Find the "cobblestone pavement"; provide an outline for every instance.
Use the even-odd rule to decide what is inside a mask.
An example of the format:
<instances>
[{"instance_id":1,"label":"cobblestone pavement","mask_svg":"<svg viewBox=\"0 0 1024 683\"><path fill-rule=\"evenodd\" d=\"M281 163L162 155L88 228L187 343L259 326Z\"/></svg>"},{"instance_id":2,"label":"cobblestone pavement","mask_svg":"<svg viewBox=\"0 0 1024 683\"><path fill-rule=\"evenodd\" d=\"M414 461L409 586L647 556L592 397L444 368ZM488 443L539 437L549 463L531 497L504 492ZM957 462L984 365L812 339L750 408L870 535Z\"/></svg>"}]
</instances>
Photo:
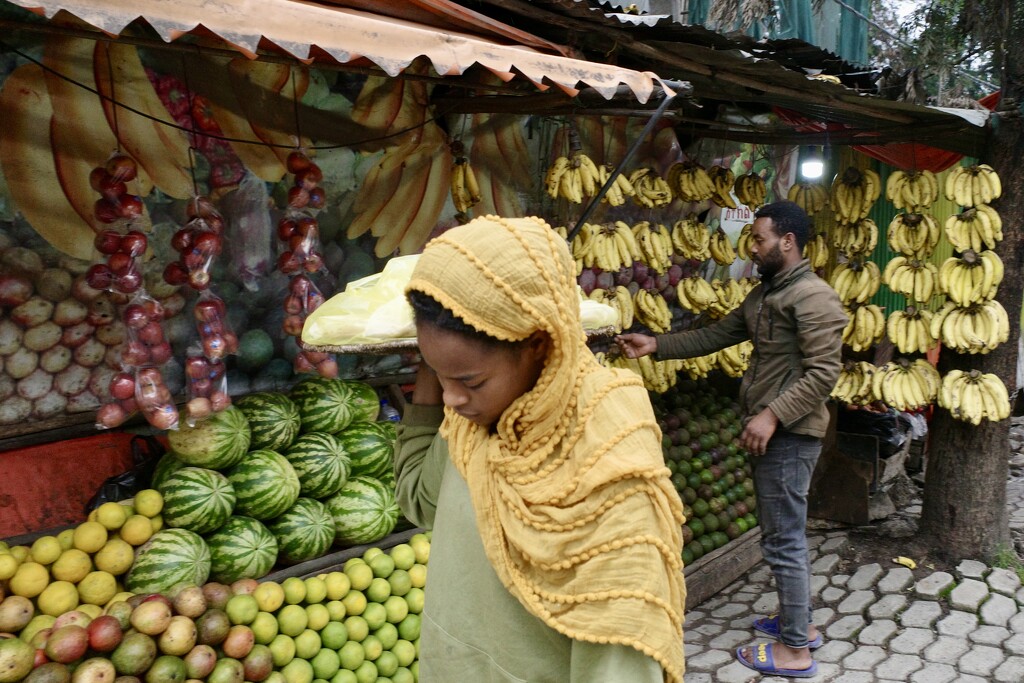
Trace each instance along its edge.
<instances>
[{"instance_id":1,"label":"cobblestone pavement","mask_svg":"<svg viewBox=\"0 0 1024 683\"><path fill-rule=\"evenodd\" d=\"M820 683L1024 683L1024 590L1017 575L1010 570L989 567L975 560L964 560L952 572L934 571L916 579L910 570L896 564L871 564L841 568L841 554L849 541L847 531L810 531L813 594L816 622L826 643L814 653L819 675L804 680ZM714 597L686 613L685 642L687 670L684 683L779 683L795 679L759 675L735 661L735 648L758 642L773 642L752 630L753 619L777 612L778 600L769 570L763 561ZM1011 436L1011 475L1007 490L1011 529L1020 552L1024 533L1024 419L1015 418ZM919 506L912 506L900 514L919 514Z\"/></svg>"}]
</instances>

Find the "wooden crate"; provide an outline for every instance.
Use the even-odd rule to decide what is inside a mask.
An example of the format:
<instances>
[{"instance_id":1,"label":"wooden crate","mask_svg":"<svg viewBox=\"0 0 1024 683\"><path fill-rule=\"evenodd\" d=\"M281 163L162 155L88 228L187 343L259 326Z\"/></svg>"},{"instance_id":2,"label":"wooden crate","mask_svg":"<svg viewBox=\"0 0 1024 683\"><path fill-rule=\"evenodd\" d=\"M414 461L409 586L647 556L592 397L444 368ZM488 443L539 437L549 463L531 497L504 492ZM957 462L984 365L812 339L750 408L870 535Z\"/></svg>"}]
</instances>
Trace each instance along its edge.
<instances>
[{"instance_id":1,"label":"wooden crate","mask_svg":"<svg viewBox=\"0 0 1024 683\"><path fill-rule=\"evenodd\" d=\"M704 556L684 569L687 591L686 610L694 609L733 582L762 560L760 546L761 532L760 527L756 527L727 544Z\"/></svg>"}]
</instances>

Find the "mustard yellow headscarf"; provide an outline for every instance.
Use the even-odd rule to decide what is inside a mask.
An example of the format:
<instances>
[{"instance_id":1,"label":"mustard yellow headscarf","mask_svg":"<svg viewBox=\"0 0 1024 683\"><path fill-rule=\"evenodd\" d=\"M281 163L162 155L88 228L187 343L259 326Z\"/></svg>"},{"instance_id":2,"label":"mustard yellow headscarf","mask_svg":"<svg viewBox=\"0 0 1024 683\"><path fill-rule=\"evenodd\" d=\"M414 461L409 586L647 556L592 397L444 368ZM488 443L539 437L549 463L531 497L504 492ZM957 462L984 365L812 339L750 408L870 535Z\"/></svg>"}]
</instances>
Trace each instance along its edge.
<instances>
[{"instance_id":1,"label":"mustard yellow headscarf","mask_svg":"<svg viewBox=\"0 0 1024 683\"><path fill-rule=\"evenodd\" d=\"M580 322L574 263L564 240L539 218L504 219L489 215L447 232L427 244L407 288L428 294L474 328L504 341L523 340L539 329L550 334L552 349L535 387L512 403L501 417L493 433L447 409L441 429L455 465L468 484L486 554L502 582L526 609L557 631L583 642L626 644L658 660L668 681L682 683L684 668L682 633L685 592L681 563L682 506L661 456L661 435L640 377L628 371L603 368L588 349Z\"/></svg>"}]
</instances>

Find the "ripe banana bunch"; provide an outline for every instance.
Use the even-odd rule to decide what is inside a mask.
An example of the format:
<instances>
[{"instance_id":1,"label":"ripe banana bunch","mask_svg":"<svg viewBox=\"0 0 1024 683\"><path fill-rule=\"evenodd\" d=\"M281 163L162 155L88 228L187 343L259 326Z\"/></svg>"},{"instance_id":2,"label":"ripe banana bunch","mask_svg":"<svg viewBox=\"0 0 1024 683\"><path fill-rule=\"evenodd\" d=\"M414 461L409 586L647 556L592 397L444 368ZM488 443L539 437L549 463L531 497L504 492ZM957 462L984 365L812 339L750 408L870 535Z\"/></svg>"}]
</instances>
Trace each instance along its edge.
<instances>
[{"instance_id":1,"label":"ripe banana bunch","mask_svg":"<svg viewBox=\"0 0 1024 683\"><path fill-rule=\"evenodd\" d=\"M632 231L634 238L640 249L640 260L657 273L664 274L672 265L673 245L670 232L663 226L657 224L653 226L648 221L642 221L633 226Z\"/></svg>"},{"instance_id":2,"label":"ripe banana bunch","mask_svg":"<svg viewBox=\"0 0 1024 683\"><path fill-rule=\"evenodd\" d=\"M836 225L832 237L833 246L851 256L862 254L867 254L873 251L877 245L878 237L878 226L871 218L865 218L854 223L840 223Z\"/></svg>"},{"instance_id":3,"label":"ripe banana bunch","mask_svg":"<svg viewBox=\"0 0 1024 683\"><path fill-rule=\"evenodd\" d=\"M633 299L635 319L657 334L667 333L671 330L672 315L667 302L661 294L644 289L639 289Z\"/></svg>"},{"instance_id":4,"label":"ripe banana bunch","mask_svg":"<svg viewBox=\"0 0 1024 683\"><path fill-rule=\"evenodd\" d=\"M711 236L709 242L709 250L712 258L720 265L728 265L732 263L736 260L736 253L728 236L720 226Z\"/></svg>"},{"instance_id":5,"label":"ripe banana bunch","mask_svg":"<svg viewBox=\"0 0 1024 683\"><path fill-rule=\"evenodd\" d=\"M568 240L568 229L565 225L561 225L553 228L558 235L564 240Z\"/></svg>"},{"instance_id":6,"label":"ripe banana bunch","mask_svg":"<svg viewBox=\"0 0 1024 683\"><path fill-rule=\"evenodd\" d=\"M881 276L878 266L870 261L854 261L838 264L832 273L829 280L830 284L837 292L843 303L866 303L877 291L881 283Z\"/></svg>"},{"instance_id":7,"label":"ripe banana bunch","mask_svg":"<svg viewBox=\"0 0 1024 683\"><path fill-rule=\"evenodd\" d=\"M630 359L621 354L611 357L607 354L595 354L601 364L609 367L629 370L637 374L643 379L645 388L656 393L664 393L673 387L677 382L679 370L682 362L678 360L657 361L650 356L645 356L638 359Z\"/></svg>"},{"instance_id":8,"label":"ripe banana bunch","mask_svg":"<svg viewBox=\"0 0 1024 683\"><path fill-rule=\"evenodd\" d=\"M800 206L810 217L827 207L829 202L829 194L827 189L819 183L802 183L798 182L791 186L786 197Z\"/></svg>"},{"instance_id":9,"label":"ripe banana bunch","mask_svg":"<svg viewBox=\"0 0 1024 683\"><path fill-rule=\"evenodd\" d=\"M671 234L672 241L676 252L689 259L704 261L711 257L710 246L710 235L707 226L698 220L694 214L676 222L673 227Z\"/></svg>"},{"instance_id":10,"label":"ripe banana bunch","mask_svg":"<svg viewBox=\"0 0 1024 683\"><path fill-rule=\"evenodd\" d=\"M824 235L819 233L810 237L809 241L804 245L803 255L809 262L812 270L817 270L824 267L828 264L829 256L829 250L827 241Z\"/></svg>"},{"instance_id":11,"label":"ripe banana bunch","mask_svg":"<svg viewBox=\"0 0 1024 683\"><path fill-rule=\"evenodd\" d=\"M582 272L583 268L592 267L597 263L593 251L594 235L601 230L601 226L588 223L584 223L570 244L570 249L573 257L576 263L577 271L577 275Z\"/></svg>"},{"instance_id":12,"label":"ripe banana bunch","mask_svg":"<svg viewBox=\"0 0 1024 683\"><path fill-rule=\"evenodd\" d=\"M715 279L710 284L716 296L715 300L711 302L707 310L713 319L720 319L740 305L746 296L742 286L734 279L721 280Z\"/></svg>"},{"instance_id":13,"label":"ripe banana bunch","mask_svg":"<svg viewBox=\"0 0 1024 683\"><path fill-rule=\"evenodd\" d=\"M938 269L933 263L916 259L911 259L901 255L893 258L886 266L882 274L882 280L892 291L904 295L910 301L925 303L929 302L936 289L936 282L938 278Z\"/></svg>"},{"instance_id":14,"label":"ripe banana bunch","mask_svg":"<svg viewBox=\"0 0 1024 683\"><path fill-rule=\"evenodd\" d=\"M877 173L870 169L861 170L851 166L846 169L842 174L838 174L832 184L830 203L837 220L842 223L856 223L867 216L874 202L878 199L880 192L880 179Z\"/></svg>"},{"instance_id":15,"label":"ripe banana bunch","mask_svg":"<svg viewBox=\"0 0 1024 683\"><path fill-rule=\"evenodd\" d=\"M753 350L753 343L748 340L727 348L718 351L716 360L719 368L729 377L738 378L742 377L749 365L749 361Z\"/></svg>"},{"instance_id":16,"label":"ripe banana bunch","mask_svg":"<svg viewBox=\"0 0 1024 683\"><path fill-rule=\"evenodd\" d=\"M996 171L989 164L979 164L965 167L960 165L951 170L946 177L944 190L947 199L966 207L972 207L981 204L987 204L1001 196L1002 189L1000 179Z\"/></svg>"},{"instance_id":17,"label":"ripe banana bunch","mask_svg":"<svg viewBox=\"0 0 1024 683\"><path fill-rule=\"evenodd\" d=\"M633 297L626 287L619 285L612 289L595 288L588 297L592 300L608 305L617 311L619 316L619 327L617 331L628 330L634 323L634 312Z\"/></svg>"},{"instance_id":18,"label":"ripe banana bunch","mask_svg":"<svg viewBox=\"0 0 1024 683\"><path fill-rule=\"evenodd\" d=\"M894 251L908 257L921 259L929 257L934 251L941 235L939 224L930 214L923 212L897 214L890 222L887 233L887 241L890 248Z\"/></svg>"},{"instance_id":19,"label":"ripe banana bunch","mask_svg":"<svg viewBox=\"0 0 1024 683\"><path fill-rule=\"evenodd\" d=\"M697 163L692 161L674 163L669 169L667 176L668 183L677 197L686 202L698 202L712 198L717 188L706 170Z\"/></svg>"},{"instance_id":20,"label":"ripe banana bunch","mask_svg":"<svg viewBox=\"0 0 1024 683\"><path fill-rule=\"evenodd\" d=\"M680 307L695 314L699 314L711 308L718 301L718 292L705 279L698 277L681 278L676 287L677 301Z\"/></svg>"},{"instance_id":21,"label":"ripe banana bunch","mask_svg":"<svg viewBox=\"0 0 1024 683\"><path fill-rule=\"evenodd\" d=\"M626 203L626 197L631 197L635 195L636 191L626 176L622 174L618 174L601 200L601 203L605 203L611 206L620 206ZM610 177L612 169L607 165L603 165L598 168L598 181L599 187L603 187Z\"/></svg>"},{"instance_id":22,"label":"ripe banana bunch","mask_svg":"<svg viewBox=\"0 0 1024 683\"><path fill-rule=\"evenodd\" d=\"M641 256L640 247L636 242L631 229L627 224L621 221L617 221L613 224L593 227L590 232L590 236L583 259L585 267L597 266L603 270L614 272L633 265L634 261L639 260Z\"/></svg>"},{"instance_id":23,"label":"ripe banana bunch","mask_svg":"<svg viewBox=\"0 0 1024 683\"><path fill-rule=\"evenodd\" d=\"M835 386L830 394L831 397L848 404L857 405L868 405L878 400L873 391L873 379L878 368L868 361L846 361L841 370Z\"/></svg>"},{"instance_id":24,"label":"ripe banana bunch","mask_svg":"<svg viewBox=\"0 0 1024 683\"><path fill-rule=\"evenodd\" d=\"M984 418L995 423L1010 417L1011 409L1007 389L996 375L989 373L982 373L977 370L966 371L955 369L943 376L938 399L938 405L949 410L954 418L971 423L977 427Z\"/></svg>"},{"instance_id":25,"label":"ripe banana bunch","mask_svg":"<svg viewBox=\"0 0 1024 683\"><path fill-rule=\"evenodd\" d=\"M718 367L717 356L719 351L708 355L690 358L681 360L681 370L686 372L691 379L707 378L708 374Z\"/></svg>"},{"instance_id":26,"label":"ripe banana bunch","mask_svg":"<svg viewBox=\"0 0 1024 683\"><path fill-rule=\"evenodd\" d=\"M913 212L929 207L939 198L939 187L937 179L934 173L928 170L905 172L901 170L896 170L889 175L886 182L886 196L897 209Z\"/></svg>"},{"instance_id":27,"label":"ripe banana bunch","mask_svg":"<svg viewBox=\"0 0 1024 683\"><path fill-rule=\"evenodd\" d=\"M856 352L861 352L869 349L879 342L886 334L886 323L884 315L880 307L873 304L867 304L845 309L849 320L842 334L842 342Z\"/></svg>"},{"instance_id":28,"label":"ripe banana bunch","mask_svg":"<svg viewBox=\"0 0 1024 683\"><path fill-rule=\"evenodd\" d=\"M758 285L760 284L760 279L755 277L742 277L737 281L743 293L744 298Z\"/></svg>"},{"instance_id":29,"label":"ripe banana bunch","mask_svg":"<svg viewBox=\"0 0 1024 683\"><path fill-rule=\"evenodd\" d=\"M737 178L734 184L734 192L740 202L752 210L756 210L765 204L767 191L766 185L763 179L756 173L750 172Z\"/></svg>"},{"instance_id":30,"label":"ripe banana bunch","mask_svg":"<svg viewBox=\"0 0 1024 683\"><path fill-rule=\"evenodd\" d=\"M949 299L959 306L964 307L994 298L1004 273L1003 263L1001 259L994 251L988 250L979 253L968 249L959 257L950 257L938 268L938 284L940 292L945 293Z\"/></svg>"},{"instance_id":31,"label":"ripe banana bunch","mask_svg":"<svg viewBox=\"0 0 1024 683\"><path fill-rule=\"evenodd\" d=\"M559 156L548 169L545 175L545 188L548 195L554 199L561 197L573 203L582 203L585 196L590 197L594 196L601 185L599 169L589 157L581 152L574 152L571 157Z\"/></svg>"},{"instance_id":32,"label":"ripe banana bunch","mask_svg":"<svg viewBox=\"0 0 1024 683\"><path fill-rule=\"evenodd\" d=\"M455 160L450 179L450 190L452 199L457 212L465 214L475 205L481 201L482 197L480 187L476 176L467 158L461 156Z\"/></svg>"},{"instance_id":33,"label":"ripe banana bunch","mask_svg":"<svg viewBox=\"0 0 1024 683\"><path fill-rule=\"evenodd\" d=\"M872 379L873 385L873 393L886 404L900 411L907 411L925 408L936 400L941 386L941 379L939 374L931 364L920 358L911 361L905 357L896 361L892 361L878 368Z\"/></svg>"},{"instance_id":34,"label":"ripe banana bunch","mask_svg":"<svg viewBox=\"0 0 1024 683\"><path fill-rule=\"evenodd\" d=\"M744 225L737 239L736 250L738 258L745 260L750 260L750 246L752 239L752 224L749 223Z\"/></svg>"},{"instance_id":35,"label":"ripe banana bunch","mask_svg":"<svg viewBox=\"0 0 1024 683\"><path fill-rule=\"evenodd\" d=\"M714 203L721 207L736 209L738 206L732 196L732 189L735 181L735 177L732 171L725 167L716 165L711 167L707 172L714 186L714 193L711 198Z\"/></svg>"},{"instance_id":36,"label":"ripe banana bunch","mask_svg":"<svg viewBox=\"0 0 1024 683\"><path fill-rule=\"evenodd\" d=\"M939 340L946 346L959 353L985 354L1009 339L1009 319L1003 306L997 300L991 300L965 307L960 307L948 300L943 307L932 316L930 327L931 336Z\"/></svg>"},{"instance_id":37,"label":"ripe banana bunch","mask_svg":"<svg viewBox=\"0 0 1024 683\"><path fill-rule=\"evenodd\" d=\"M935 347L939 341L931 335L931 325L933 314L927 309L909 306L903 310L892 311L886 322L886 335L899 351L904 354L925 353Z\"/></svg>"},{"instance_id":38,"label":"ripe banana bunch","mask_svg":"<svg viewBox=\"0 0 1024 683\"><path fill-rule=\"evenodd\" d=\"M633 199L639 205L646 208L653 208L669 204L673 199L672 191L668 183L652 169L647 167L634 170L629 176L629 181L635 192Z\"/></svg>"},{"instance_id":39,"label":"ripe banana bunch","mask_svg":"<svg viewBox=\"0 0 1024 683\"><path fill-rule=\"evenodd\" d=\"M944 227L947 238L957 251L992 249L1003 239L1002 222L1001 218L996 211L986 204L979 204L971 208L967 209L961 213L951 215L946 221Z\"/></svg>"}]
</instances>

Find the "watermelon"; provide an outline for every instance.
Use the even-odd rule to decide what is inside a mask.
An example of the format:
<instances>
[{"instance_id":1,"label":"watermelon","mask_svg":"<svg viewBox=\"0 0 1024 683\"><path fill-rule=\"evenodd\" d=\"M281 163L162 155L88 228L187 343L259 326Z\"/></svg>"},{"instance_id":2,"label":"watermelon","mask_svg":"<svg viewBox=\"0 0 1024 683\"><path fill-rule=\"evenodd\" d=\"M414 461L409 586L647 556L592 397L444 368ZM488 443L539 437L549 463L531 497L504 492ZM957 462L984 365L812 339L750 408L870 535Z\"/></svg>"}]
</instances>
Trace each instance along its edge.
<instances>
[{"instance_id":1,"label":"watermelon","mask_svg":"<svg viewBox=\"0 0 1024 683\"><path fill-rule=\"evenodd\" d=\"M267 449L282 452L292 443L299 433L301 422L297 407L285 394L274 392L258 392L249 394L235 401L234 405L240 409L248 420L251 432L250 448L254 450L259 449Z\"/></svg>"},{"instance_id":2,"label":"watermelon","mask_svg":"<svg viewBox=\"0 0 1024 683\"><path fill-rule=\"evenodd\" d=\"M301 488L301 496L313 498L324 498L335 494L345 485L350 473L350 459L339 439L327 433L321 432L310 432L299 437L284 454L297 473Z\"/></svg>"},{"instance_id":3,"label":"watermelon","mask_svg":"<svg viewBox=\"0 0 1024 683\"><path fill-rule=\"evenodd\" d=\"M353 421L353 392L349 381L319 377L311 377L301 381L293 387L290 396L299 410L303 432L318 431L332 433L340 432Z\"/></svg>"},{"instance_id":4,"label":"watermelon","mask_svg":"<svg viewBox=\"0 0 1024 683\"><path fill-rule=\"evenodd\" d=\"M174 472L187 466L182 462L170 451L166 453L157 461L151 478L150 487L157 490L162 490L162 486L167 477Z\"/></svg>"},{"instance_id":5,"label":"watermelon","mask_svg":"<svg viewBox=\"0 0 1024 683\"><path fill-rule=\"evenodd\" d=\"M234 487L237 498L236 510L239 514L262 520L270 519L281 514L294 504L300 493L300 482L294 469L285 457L272 450L262 449L250 452L243 461L226 472L228 479Z\"/></svg>"},{"instance_id":6,"label":"watermelon","mask_svg":"<svg viewBox=\"0 0 1024 683\"><path fill-rule=\"evenodd\" d=\"M221 411L213 413L207 418L196 423L195 427L189 427L184 421L179 425L179 429L168 432L168 441L177 458L186 464L213 469L226 469L238 463L249 449L251 434L248 421L242 411L232 405Z\"/></svg>"},{"instance_id":7,"label":"watermelon","mask_svg":"<svg viewBox=\"0 0 1024 683\"><path fill-rule=\"evenodd\" d=\"M395 439L388 434L386 423L368 422L355 422L336 435L351 461L351 476L365 476L378 478L393 469Z\"/></svg>"},{"instance_id":8,"label":"watermelon","mask_svg":"<svg viewBox=\"0 0 1024 683\"><path fill-rule=\"evenodd\" d=\"M276 538L260 521L244 516L232 516L222 527L205 538L210 550L211 562L211 574L214 580L222 583L229 584L239 579L248 578L258 579L269 573L277 561L278 547Z\"/></svg>"},{"instance_id":9,"label":"watermelon","mask_svg":"<svg viewBox=\"0 0 1024 683\"><path fill-rule=\"evenodd\" d=\"M137 549L134 561L126 577L125 585L128 590L136 594L153 593L170 594L176 587L188 585L201 586L208 580L211 564L210 551L202 536L185 529L162 529L154 534L148 541Z\"/></svg>"},{"instance_id":10,"label":"watermelon","mask_svg":"<svg viewBox=\"0 0 1024 683\"><path fill-rule=\"evenodd\" d=\"M397 522L399 511L393 491L377 480L369 477L356 476L350 478L340 492L325 501L334 521L335 527L335 540L339 543L352 545L369 543L380 539L392 532Z\"/></svg>"},{"instance_id":11,"label":"watermelon","mask_svg":"<svg viewBox=\"0 0 1024 683\"><path fill-rule=\"evenodd\" d=\"M380 400L374 388L362 382L351 380L344 380L351 392L350 402L353 421L373 421L377 419L380 408Z\"/></svg>"},{"instance_id":12,"label":"watermelon","mask_svg":"<svg viewBox=\"0 0 1024 683\"><path fill-rule=\"evenodd\" d=\"M213 470L195 467L184 467L172 473L165 479L161 490L164 500L162 514L164 522L170 527L184 528L199 534L211 532L223 525L231 515L236 502L236 495L232 485L224 475Z\"/></svg>"},{"instance_id":13,"label":"watermelon","mask_svg":"<svg viewBox=\"0 0 1024 683\"><path fill-rule=\"evenodd\" d=\"M309 498L299 498L293 506L283 514L268 523L268 527L277 539L280 560L290 563L297 563L323 556L330 549L335 537L335 528L332 516L325 503Z\"/></svg>"}]
</instances>

